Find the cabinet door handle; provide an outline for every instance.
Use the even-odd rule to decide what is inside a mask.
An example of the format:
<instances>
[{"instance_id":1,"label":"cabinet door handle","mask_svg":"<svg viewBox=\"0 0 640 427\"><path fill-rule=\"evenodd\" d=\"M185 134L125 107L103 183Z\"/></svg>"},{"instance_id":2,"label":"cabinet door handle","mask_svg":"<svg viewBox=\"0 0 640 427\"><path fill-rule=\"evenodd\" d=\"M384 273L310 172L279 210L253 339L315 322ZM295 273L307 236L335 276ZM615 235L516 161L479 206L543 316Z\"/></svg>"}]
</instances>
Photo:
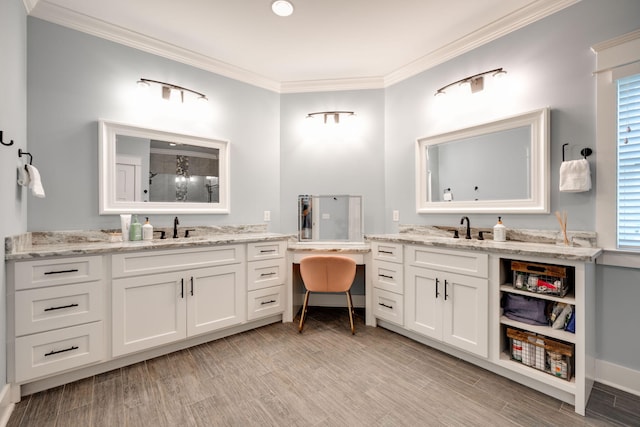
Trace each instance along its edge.
<instances>
[{"instance_id":1,"label":"cabinet door handle","mask_svg":"<svg viewBox=\"0 0 640 427\"><path fill-rule=\"evenodd\" d=\"M387 279L389 279L393 280L394 277L392 276L381 274L379 274L379 277Z\"/></svg>"},{"instance_id":2,"label":"cabinet door handle","mask_svg":"<svg viewBox=\"0 0 640 427\"><path fill-rule=\"evenodd\" d=\"M276 249L264 249L259 251L261 252L259 253L272 253L276 252Z\"/></svg>"},{"instance_id":3,"label":"cabinet door handle","mask_svg":"<svg viewBox=\"0 0 640 427\"><path fill-rule=\"evenodd\" d=\"M276 274L275 272L271 272L267 273L261 273L260 277L272 276Z\"/></svg>"},{"instance_id":4,"label":"cabinet door handle","mask_svg":"<svg viewBox=\"0 0 640 427\"><path fill-rule=\"evenodd\" d=\"M76 303L71 303L73 304L70 304L62 306L52 307L44 309L44 313L45 312L64 309L68 308L77 307L80 305Z\"/></svg>"},{"instance_id":5,"label":"cabinet door handle","mask_svg":"<svg viewBox=\"0 0 640 427\"><path fill-rule=\"evenodd\" d=\"M437 277L435 280L435 298L437 299L439 296L439 280Z\"/></svg>"},{"instance_id":6,"label":"cabinet door handle","mask_svg":"<svg viewBox=\"0 0 640 427\"><path fill-rule=\"evenodd\" d=\"M184 298L184 278L181 278L181 295L180 293L181 298Z\"/></svg>"},{"instance_id":7,"label":"cabinet door handle","mask_svg":"<svg viewBox=\"0 0 640 427\"><path fill-rule=\"evenodd\" d=\"M80 348L77 346L72 346L66 349L60 350L55 351L53 350L48 353L47 353L44 355L45 357L50 356L61 353L76 350Z\"/></svg>"},{"instance_id":8,"label":"cabinet door handle","mask_svg":"<svg viewBox=\"0 0 640 427\"><path fill-rule=\"evenodd\" d=\"M60 274L78 272L79 270L77 269L71 269L67 270L53 271L44 272L44 275Z\"/></svg>"},{"instance_id":9,"label":"cabinet door handle","mask_svg":"<svg viewBox=\"0 0 640 427\"><path fill-rule=\"evenodd\" d=\"M194 279L192 275L190 279L191 281L191 289L190 293L192 297L194 294Z\"/></svg>"},{"instance_id":10,"label":"cabinet door handle","mask_svg":"<svg viewBox=\"0 0 640 427\"><path fill-rule=\"evenodd\" d=\"M265 301L261 302L261 305L271 304L276 302L276 300L268 300L270 301Z\"/></svg>"},{"instance_id":11,"label":"cabinet door handle","mask_svg":"<svg viewBox=\"0 0 640 427\"><path fill-rule=\"evenodd\" d=\"M392 251L380 250L379 249L379 253L380 253L386 254L393 255L393 252Z\"/></svg>"},{"instance_id":12,"label":"cabinet door handle","mask_svg":"<svg viewBox=\"0 0 640 427\"><path fill-rule=\"evenodd\" d=\"M393 306L388 305L383 303L378 303L379 305L384 307L386 308L393 309Z\"/></svg>"},{"instance_id":13,"label":"cabinet door handle","mask_svg":"<svg viewBox=\"0 0 640 427\"><path fill-rule=\"evenodd\" d=\"M447 300L448 296L447 289L448 281L445 279L444 283L445 291L444 297L445 301Z\"/></svg>"}]
</instances>

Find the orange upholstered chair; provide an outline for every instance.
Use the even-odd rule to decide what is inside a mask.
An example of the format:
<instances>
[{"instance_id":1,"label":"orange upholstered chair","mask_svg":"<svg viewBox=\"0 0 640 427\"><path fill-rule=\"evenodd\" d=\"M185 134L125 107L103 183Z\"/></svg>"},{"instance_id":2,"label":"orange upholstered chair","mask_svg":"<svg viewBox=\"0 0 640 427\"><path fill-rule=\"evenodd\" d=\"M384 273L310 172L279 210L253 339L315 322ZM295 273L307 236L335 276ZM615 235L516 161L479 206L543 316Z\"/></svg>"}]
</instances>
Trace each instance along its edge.
<instances>
[{"instance_id":1,"label":"orange upholstered chair","mask_svg":"<svg viewBox=\"0 0 640 427\"><path fill-rule=\"evenodd\" d=\"M346 293L352 334L356 334L353 321L353 307L350 289L354 280L356 272L356 262L352 259L343 256L325 255L314 255L302 259L300 263L300 273L306 289L305 297L299 325L299 332L302 332L305 318L308 307L309 296L311 292L329 292L331 293L342 292Z\"/></svg>"}]
</instances>

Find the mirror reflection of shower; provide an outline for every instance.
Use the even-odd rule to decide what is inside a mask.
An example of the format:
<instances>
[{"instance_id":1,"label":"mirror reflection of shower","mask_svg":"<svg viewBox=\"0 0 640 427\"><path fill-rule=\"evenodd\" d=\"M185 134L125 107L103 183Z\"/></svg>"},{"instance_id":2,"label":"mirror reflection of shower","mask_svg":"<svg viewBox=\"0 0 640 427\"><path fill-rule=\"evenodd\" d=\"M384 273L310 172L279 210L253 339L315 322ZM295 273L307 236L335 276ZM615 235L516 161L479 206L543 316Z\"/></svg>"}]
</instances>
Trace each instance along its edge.
<instances>
[{"instance_id":1,"label":"mirror reflection of shower","mask_svg":"<svg viewBox=\"0 0 640 427\"><path fill-rule=\"evenodd\" d=\"M208 202L210 203L214 201L217 201L218 197L219 190L218 177L212 176L205 176L205 186L207 190L208 198ZM214 196L215 193L215 198Z\"/></svg>"}]
</instances>

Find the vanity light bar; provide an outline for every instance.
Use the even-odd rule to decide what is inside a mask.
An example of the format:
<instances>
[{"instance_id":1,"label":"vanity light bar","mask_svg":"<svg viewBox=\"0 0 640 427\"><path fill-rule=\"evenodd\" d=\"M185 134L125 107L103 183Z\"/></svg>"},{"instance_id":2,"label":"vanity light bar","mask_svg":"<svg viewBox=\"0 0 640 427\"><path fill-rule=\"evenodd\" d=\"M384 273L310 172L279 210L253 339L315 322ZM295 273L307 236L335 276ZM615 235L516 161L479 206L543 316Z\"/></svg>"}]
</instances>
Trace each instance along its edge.
<instances>
[{"instance_id":1,"label":"vanity light bar","mask_svg":"<svg viewBox=\"0 0 640 427\"><path fill-rule=\"evenodd\" d=\"M307 114L306 118L311 118L322 115L324 119L324 123L326 124L329 117L331 117L336 125L339 123L341 113L350 117L356 116L353 111L326 111L322 112L315 112Z\"/></svg>"},{"instance_id":2,"label":"vanity light bar","mask_svg":"<svg viewBox=\"0 0 640 427\"><path fill-rule=\"evenodd\" d=\"M492 74L495 78L496 77L502 76L507 73L502 67L498 68L473 75L464 78L444 86L439 89L435 92L434 96L444 95L446 93L445 90L452 86L456 85L469 84L471 89L472 93L475 93L483 90L484 75Z\"/></svg>"},{"instance_id":3,"label":"vanity light bar","mask_svg":"<svg viewBox=\"0 0 640 427\"><path fill-rule=\"evenodd\" d=\"M162 86L162 95L164 99L171 99L171 92L174 90L179 92L181 102L185 101L184 100L184 91L189 92L194 94L198 97L197 99L201 101L209 101L205 94L188 88L176 85L169 83L143 78L141 78L137 83L141 86L148 86L152 83L158 84Z\"/></svg>"}]
</instances>

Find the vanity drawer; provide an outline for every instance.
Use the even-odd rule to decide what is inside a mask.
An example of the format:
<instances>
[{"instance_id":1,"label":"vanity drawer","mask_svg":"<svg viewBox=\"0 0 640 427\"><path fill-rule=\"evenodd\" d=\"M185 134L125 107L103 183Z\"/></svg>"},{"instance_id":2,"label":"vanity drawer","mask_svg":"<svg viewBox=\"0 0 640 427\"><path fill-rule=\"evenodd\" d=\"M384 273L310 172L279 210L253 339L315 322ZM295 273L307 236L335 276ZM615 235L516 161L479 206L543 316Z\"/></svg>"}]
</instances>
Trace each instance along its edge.
<instances>
[{"instance_id":1,"label":"vanity drawer","mask_svg":"<svg viewBox=\"0 0 640 427\"><path fill-rule=\"evenodd\" d=\"M283 284L278 286L256 290L248 292L248 306L247 314L248 321L267 316L281 313L284 311L285 299L285 288Z\"/></svg>"},{"instance_id":2,"label":"vanity drawer","mask_svg":"<svg viewBox=\"0 0 640 427\"><path fill-rule=\"evenodd\" d=\"M373 292L373 315L378 318L402 326L403 324L404 316L403 295L398 294L374 287Z\"/></svg>"},{"instance_id":3,"label":"vanity drawer","mask_svg":"<svg viewBox=\"0 0 640 427\"><path fill-rule=\"evenodd\" d=\"M88 257L58 258L53 259L30 261L23 261L14 263L15 281L15 289L17 290L76 283L94 281L101 279L103 273L101 256L92 256Z\"/></svg>"},{"instance_id":4,"label":"vanity drawer","mask_svg":"<svg viewBox=\"0 0 640 427\"><path fill-rule=\"evenodd\" d=\"M372 242L371 248L373 259L380 260L384 260L393 262L402 263L403 261L403 245L399 244L378 242Z\"/></svg>"},{"instance_id":5,"label":"vanity drawer","mask_svg":"<svg viewBox=\"0 0 640 427\"><path fill-rule=\"evenodd\" d=\"M284 284L286 277L286 263L284 258L278 259L270 259L259 261L253 261L248 263L248 271L247 275L248 281L248 291Z\"/></svg>"},{"instance_id":6,"label":"vanity drawer","mask_svg":"<svg viewBox=\"0 0 640 427\"><path fill-rule=\"evenodd\" d=\"M378 260L374 260L372 264L372 272L373 276L372 279L374 287L382 289L400 294L404 293L403 265L392 262Z\"/></svg>"},{"instance_id":7,"label":"vanity drawer","mask_svg":"<svg viewBox=\"0 0 640 427\"><path fill-rule=\"evenodd\" d=\"M407 259L408 265L444 271L485 278L488 277L488 255L483 253L460 251L431 248L419 246L407 246Z\"/></svg>"},{"instance_id":8,"label":"vanity drawer","mask_svg":"<svg viewBox=\"0 0 640 427\"><path fill-rule=\"evenodd\" d=\"M267 259L280 258L285 256L286 248L286 241L275 241L273 242L269 242L249 243L247 246L247 260L250 261Z\"/></svg>"},{"instance_id":9,"label":"vanity drawer","mask_svg":"<svg viewBox=\"0 0 640 427\"><path fill-rule=\"evenodd\" d=\"M102 321L43 333L35 334L17 338L15 344L15 381L18 383L75 368L102 360L105 354L103 323Z\"/></svg>"},{"instance_id":10,"label":"vanity drawer","mask_svg":"<svg viewBox=\"0 0 640 427\"><path fill-rule=\"evenodd\" d=\"M240 263L245 261L244 245L226 245L201 248L159 251L152 251L129 253L121 253L112 255L112 274L114 278L127 276L151 274L204 267Z\"/></svg>"},{"instance_id":11,"label":"vanity drawer","mask_svg":"<svg viewBox=\"0 0 640 427\"><path fill-rule=\"evenodd\" d=\"M104 297L104 290L103 281L33 289L15 292L15 335L19 336L101 320L104 315L103 301Z\"/></svg>"}]
</instances>

